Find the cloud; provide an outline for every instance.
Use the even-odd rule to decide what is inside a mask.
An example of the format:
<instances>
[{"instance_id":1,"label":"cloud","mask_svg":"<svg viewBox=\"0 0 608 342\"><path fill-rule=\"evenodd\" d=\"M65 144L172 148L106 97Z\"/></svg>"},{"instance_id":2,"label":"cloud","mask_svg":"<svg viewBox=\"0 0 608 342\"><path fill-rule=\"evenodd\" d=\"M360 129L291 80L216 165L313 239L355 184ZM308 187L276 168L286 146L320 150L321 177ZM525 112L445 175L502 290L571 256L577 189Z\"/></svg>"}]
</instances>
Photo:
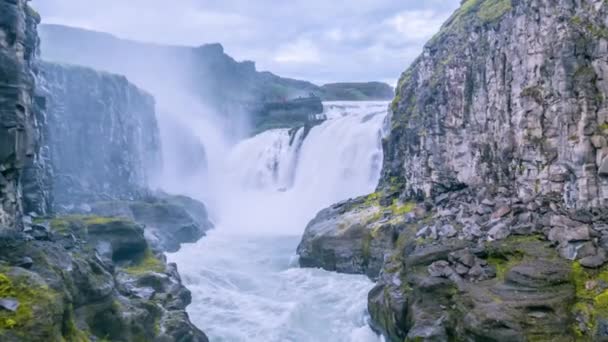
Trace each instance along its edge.
<instances>
[{"instance_id":1,"label":"cloud","mask_svg":"<svg viewBox=\"0 0 608 342\"><path fill-rule=\"evenodd\" d=\"M421 50L424 42L436 32L441 24L459 5L460 0L295 0L287 1L265 0L128 0L33 0L32 5L38 9L45 22L72 25L111 33L120 37L164 44L199 45L206 43L219 42L223 44L227 52L238 60L255 60L260 69L274 72L282 76L302 78L319 83L333 81L353 81L397 79Z\"/></svg>"},{"instance_id":2,"label":"cloud","mask_svg":"<svg viewBox=\"0 0 608 342\"><path fill-rule=\"evenodd\" d=\"M317 46L311 41L307 39L300 39L292 43L289 43L280 47L278 52L274 58L274 61L281 63L317 63L321 62L320 52Z\"/></svg>"},{"instance_id":3,"label":"cloud","mask_svg":"<svg viewBox=\"0 0 608 342\"><path fill-rule=\"evenodd\" d=\"M386 21L386 23L399 33L404 40L413 41L418 41L423 40L433 35L439 29L445 18L443 14L430 10L426 10L422 11L418 10L412 11L404 11Z\"/></svg>"}]
</instances>

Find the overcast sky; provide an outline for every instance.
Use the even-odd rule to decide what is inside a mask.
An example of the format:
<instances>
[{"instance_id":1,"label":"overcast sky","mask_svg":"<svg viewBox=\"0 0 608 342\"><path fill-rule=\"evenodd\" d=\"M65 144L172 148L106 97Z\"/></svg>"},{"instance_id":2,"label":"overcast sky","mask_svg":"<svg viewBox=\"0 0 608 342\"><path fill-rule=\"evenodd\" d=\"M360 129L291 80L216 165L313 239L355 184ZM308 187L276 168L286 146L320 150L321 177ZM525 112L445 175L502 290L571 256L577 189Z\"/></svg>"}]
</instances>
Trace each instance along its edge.
<instances>
[{"instance_id":1,"label":"overcast sky","mask_svg":"<svg viewBox=\"0 0 608 342\"><path fill-rule=\"evenodd\" d=\"M119 37L150 42L186 45L199 45L218 41L224 45L226 52L238 60L255 60L259 70L268 70L280 75L309 80L319 83L335 81L358 81L381 80L394 84L401 73L420 52L424 42L436 32L444 20L456 9L461 0L172 0L33 0L32 5L43 15L43 22L76 26L111 33Z\"/></svg>"}]
</instances>

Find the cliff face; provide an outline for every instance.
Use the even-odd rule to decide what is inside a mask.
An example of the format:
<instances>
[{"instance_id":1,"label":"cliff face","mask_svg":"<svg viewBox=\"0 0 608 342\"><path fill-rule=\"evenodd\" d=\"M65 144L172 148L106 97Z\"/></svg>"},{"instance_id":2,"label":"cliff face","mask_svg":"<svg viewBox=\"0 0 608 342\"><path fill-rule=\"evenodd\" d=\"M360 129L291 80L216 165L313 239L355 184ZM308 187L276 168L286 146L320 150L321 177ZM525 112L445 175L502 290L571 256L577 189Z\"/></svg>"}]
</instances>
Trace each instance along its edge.
<instances>
[{"instance_id":1,"label":"cliff face","mask_svg":"<svg viewBox=\"0 0 608 342\"><path fill-rule=\"evenodd\" d=\"M298 250L303 265L354 273L365 273L379 282L370 293L368 304L374 327L391 340L531 341L607 340L606 279L608 267L607 155L608 115L608 2L596 0L567 1L555 0L467 0L425 47L423 53L401 77L389 122L390 134L384 141L385 158L382 179L376 193L324 209L308 226Z\"/></svg>"},{"instance_id":2,"label":"cliff face","mask_svg":"<svg viewBox=\"0 0 608 342\"><path fill-rule=\"evenodd\" d=\"M38 45L36 26L40 19L35 12L28 7L25 1L6 1L0 1L0 226L5 226L9 228L17 228L21 226L21 217L23 210L22 190L24 183L31 188L31 193L42 191L34 184L28 183L32 180L22 178L24 168L33 167L40 162L37 146L41 133L40 119L34 101L34 76L35 69L34 60ZM41 210L45 210L46 204L41 204ZM44 202L44 198L39 201Z\"/></svg>"},{"instance_id":3,"label":"cliff face","mask_svg":"<svg viewBox=\"0 0 608 342\"><path fill-rule=\"evenodd\" d=\"M48 137L46 143L52 157L53 175L53 194L55 207L59 209L66 206L103 200L136 199L147 186L151 175L161 170L159 131L156 120L154 99L127 81L124 76L113 75L81 67L42 63L40 86L47 92Z\"/></svg>"},{"instance_id":4,"label":"cliff face","mask_svg":"<svg viewBox=\"0 0 608 342\"><path fill-rule=\"evenodd\" d=\"M409 196L431 196L453 188L486 184L505 185L515 190L522 199L530 198L538 194L561 193L567 206L575 208L605 205L608 198L608 150L605 136L608 128L608 100L607 58L606 4L602 1L497 1L466 1L425 48L424 53L401 77L393 105L392 132L386 144L386 166L382 185L390 186L392 176L405 178L405 193Z\"/></svg>"},{"instance_id":5,"label":"cliff face","mask_svg":"<svg viewBox=\"0 0 608 342\"><path fill-rule=\"evenodd\" d=\"M129 197L146 183L147 164L157 162L158 142L153 99L128 83L124 77L101 74L88 69L37 64L35 51L38 45L36 26L40 18L23 0L0 0L0 341L84 341L109 339L117 341L207 341L206 335L190 323L185 309L191 299L190 292L183 286L175 265L168 264L161 252L168 248L178 249L180 242L200 237L211 224L207 220L204 205L188 198L163 195L131 205L143 211L131 216L113 212L118 217L78 216L48 217L54 196L62 203L80 204L84 201ZM143 223L153 227L144 231Z\"/></svg>"}]
</instances>

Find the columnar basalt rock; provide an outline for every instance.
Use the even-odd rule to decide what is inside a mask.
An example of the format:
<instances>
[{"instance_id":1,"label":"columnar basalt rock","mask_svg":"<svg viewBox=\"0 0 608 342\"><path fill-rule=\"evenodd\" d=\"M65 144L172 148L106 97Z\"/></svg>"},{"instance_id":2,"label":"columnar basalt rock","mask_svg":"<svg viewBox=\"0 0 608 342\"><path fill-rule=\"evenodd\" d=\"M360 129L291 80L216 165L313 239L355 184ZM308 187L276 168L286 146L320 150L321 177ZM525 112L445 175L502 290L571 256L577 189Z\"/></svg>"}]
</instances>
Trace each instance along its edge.
<instances>
[{"instance_id":1,"label":"columnar basalt rock","mask_svg":"<svg viewBox=\"0 0 608 342\"><path fill-rule=\"evenodd\" d=\"M38 45L38 38L36 32L36 26L40 20L39 16L28 6L25 0L12 1L4 0L0 2L0 225L12 229L19 229L22 225L21 219L24 209L22 198L23 190L23 170L28 167L32 167L40 161L37 148L40 136L39 114L34 103L34 86L35 58ZM46 205L42 203L40 210L44 212ZM32 194L40 189L30 189ZM25 182L30 182L28 177Z\"/></svg>"},{"instance_id":2,"label":"columnar basalt rock","mask_svg":"<svg viewBox=\"0 0 608 342\"><path fill-rule=\"evenodd\" d=\"M388 187L392 176L405 176L404 195L428 197L456 187L489 184L504 185L517 191L518 198L526 199L540 194L559 193L570 208L584 208L605 205L608 198L608 175L604 170L608 154L605 136L608 123L607 79L608 33L606 26L607 5L604 1L591 0L571 2L555 1L468 0L448 21L441 30L425 47L424 52L401 77L393 105L392 132L386 143L386 164L382 185Z\"/></svg>"},{"instance_id":3,"label":"columnar basalt rock","mask_svg":"<svg viewBox=\"0 0 608 342\"><path fill-rule=\"evenodd\" d=\"M365 273L379 281L367 300L373 327L392 341L438 341L451 340L534 341L607 340L607 288L608 180L606 136L608 132L608 2L596 0L567 1L555 0L466 0L424 49L423 53L401 77L389 119L390 133L384 142L385 161L381 181L376 193L323 210L307 228L299 250L304 266L318 266L343 272Z\"/></svg>"},{"instance_id":4,"label":"columnar basalt rock","mask_svg":"<svg viewBox=\"0 0 608 342\"><path fill-rule=\"evenodd\" d=\"M45 63L41 64L40 87L47 97L48 137L44 143L51 155L53 174L53 194L55 209L61 211L74 205L104 200L129 200L139 198L155 173L160 173L161 163L159 130L156 119L154 98L130 83L125 77L97 71L82 67Z\"/></svg>"}]
</instances>

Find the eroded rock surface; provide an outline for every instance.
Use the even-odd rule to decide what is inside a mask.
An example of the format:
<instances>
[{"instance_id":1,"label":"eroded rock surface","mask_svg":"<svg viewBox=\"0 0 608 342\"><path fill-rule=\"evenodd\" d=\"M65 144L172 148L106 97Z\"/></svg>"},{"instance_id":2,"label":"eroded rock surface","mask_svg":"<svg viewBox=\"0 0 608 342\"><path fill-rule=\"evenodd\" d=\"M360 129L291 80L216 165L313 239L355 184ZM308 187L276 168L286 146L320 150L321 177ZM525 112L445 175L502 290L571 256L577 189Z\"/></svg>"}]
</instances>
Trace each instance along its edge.
<instances>
[{"instance_id":1,"label":"eroded rock surface","mask_svg":"<svg viewBox=\"0 0 608 342\"><path fill-rule=\"evenodd\" d=\"M44 129L41 125L34 91L36 67L35 58L38 47L38 37L36 33L36 26L41 18L27 5L27 1L21 0L10 1L4 0L0 2L0 229L16 229L22 226L22 216L29 208L24 208L23 191L24 187L28 189L27 194L32 201L40 204L40 211L44 212L47 208L45 194L34 177L25 176L25 170L38 168L37 164L42 162L38 147ZM25 201L26 206L31 202Z\"/></svg>"},{"instance_id":2,"label":"eroded rock surface","mask_svg":"<svg viewBox=\"0 0 608 342\"><path fill-rule=\"evenodd\" d=\"M175 265L166 263L164 256L153 251L146 241L143 227L127 219L92 216L68 216L48 220L40 219L35 221L34 226L43 228L46 234L34 234L30 232L23 234L1 234L0 239L0 298L14 298L20 306L14 311L0 309L0 340L5 341L97 341L101 340L126 341L207 341L206 336L190 323L185 309L191 300L190 292L183 286ZM30 260L26 268L23 263L24 257Z\"/></svg>"},{"instance_id":3,"label":"eroded rock surface","mask_svg":"<svg viewBox=\"0 0 608 342\"><path fill-rule=\"evenodd\" d=\"M55 210L62 211L72 206L104 200L129 200L141 197L153 176L160 171L161 166L159 129L157 124L154 98L129 82L125 77L97 71L82 67L46 63L42 63L39 87L45 92L46 98L48 136L44 145L50 152L53 169L52 188Z\"/></svg>"},{"instance_id":4,"label":"eroded rock surface","mask_svg":"<svg viewBox=\"0 0 608 342\"><path fill-rule=\"evenodd\" d=\"M607 156L608 95L608 2L594 0L570 1L466 0L425 48L423 53L401 77L389 120L390 133L384 142L385 158L381 181L376 193L325 209L309 224L299 249L303 266L321 267L342 272L364 273L379 281L369 295L368 305L374 328L392 341L602 341L607 340L608 300L607 267L608 181L604 160Z\"/></svg>"}]
</instances>

